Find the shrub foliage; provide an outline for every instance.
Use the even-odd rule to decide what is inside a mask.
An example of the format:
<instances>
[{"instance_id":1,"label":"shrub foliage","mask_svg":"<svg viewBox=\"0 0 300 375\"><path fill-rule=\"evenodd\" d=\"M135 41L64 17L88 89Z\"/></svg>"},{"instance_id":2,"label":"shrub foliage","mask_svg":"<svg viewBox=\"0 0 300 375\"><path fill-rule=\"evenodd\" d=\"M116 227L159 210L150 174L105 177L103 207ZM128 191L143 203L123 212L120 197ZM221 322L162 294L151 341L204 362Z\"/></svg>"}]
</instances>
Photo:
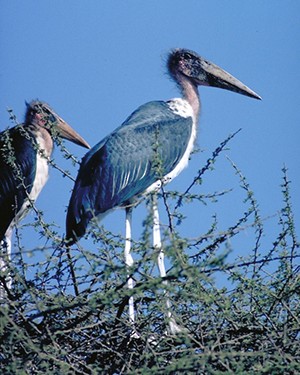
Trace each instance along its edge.
<instances>
[{"instance_id":1,"label":"shrub foliage","mask_svg":"<svg viewBox=\"0 0 300 375\"><path fill-rule=\"evenodd\" d=\"M162 223L163 246L169 264L166 279L159 278L155 265L157 254L151 243L152 217L150 208L140 238L132 243L136 261L129 271L136 284L132 291L127 288L128 271L124 265L123 253L124 239L94 222L87 235L89 246L78 245L68 249L55 228L44 221L43 214L37 209L38 203L34 205L36 220L31 224L47 239L45 248L36 247L31 263L24 259L25 249L20 234L27 229L20 224L14 245L13 257L8 269L1 271L0 279L3 289L8 272L13 281L12 289L6 289L6 298L1 302L0 321L0 366L2 374L208 374L294 374L300 372L299 328L299 245L297 241L290 194L290 184L285 167L282 172L282 207L278 214L277 234L271 240L264 228L268 219L262 218L253 192L244 176L233 162L229 162L238 179L237 185L245 194L242 213L236 222L224 230L219 229L217 214L212 216L210 229L192 238L185 237L182 224L194 225L194 220L184 214L185 208L196 203L215 204L218 210L222 211L221 195L235 193L226 191L204 195L197 193L208 172L218 173L213 167L233 135L219 145L184 192L171 191L163 187L159 194L161 208L165 210L166 223ZM173 336L167 329L170 310L165 301L170 298L172 317L181 328L181 332ZM128 300L131 295L135 296L136 320L134 327L128 318ZM69 177L70 173L51 162L63 175ZM66 158L72 158L61 143L62 150ZM247 242L244 235L245 230L249 233ZM234 258L231 254L244 254Z\"/></svg>"}]
</instances>

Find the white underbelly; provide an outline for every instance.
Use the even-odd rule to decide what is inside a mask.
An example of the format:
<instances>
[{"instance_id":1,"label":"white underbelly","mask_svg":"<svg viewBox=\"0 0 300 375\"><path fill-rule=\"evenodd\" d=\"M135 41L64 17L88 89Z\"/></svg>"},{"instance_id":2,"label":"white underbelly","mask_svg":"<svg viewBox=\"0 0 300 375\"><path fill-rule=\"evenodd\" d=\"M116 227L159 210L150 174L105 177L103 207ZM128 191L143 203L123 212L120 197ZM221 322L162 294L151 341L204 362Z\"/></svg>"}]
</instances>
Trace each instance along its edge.
<instances>
[{"instance_id":1,"label":"white underbelly","mask_svg":"<svg viewBox=\"0 0 300 375\"><path fill-rule=\"evenodd\" d=\"M29 195L29 199L33 201L35 201L46 183L48 179L49 175L49 166L47 160L42 156L38 153L37 155L37 159L36 174L33 186L31 191Z\"/></svg>"}]
</instances>

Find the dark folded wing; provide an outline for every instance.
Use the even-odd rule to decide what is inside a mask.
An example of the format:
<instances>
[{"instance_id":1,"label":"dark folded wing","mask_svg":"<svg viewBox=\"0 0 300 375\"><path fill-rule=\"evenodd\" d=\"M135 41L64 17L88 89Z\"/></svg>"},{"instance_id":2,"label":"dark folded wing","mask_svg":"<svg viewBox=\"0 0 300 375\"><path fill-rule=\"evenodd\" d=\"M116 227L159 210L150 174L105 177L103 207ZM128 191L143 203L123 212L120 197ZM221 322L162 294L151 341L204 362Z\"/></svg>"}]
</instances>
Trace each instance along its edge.
<instances>
[{"instance_id":1,"label":"dark folded wing","mask_svg":"<svg viewBox=\"0 0 300 375\"><path fill-rule=\"evenodd\" d=\"M3 238L7 229L22 206L28 194L32 188L36 171L36 152L33 146L33 140L25 137L20 131L20 127L15 127L0 133L0 237Z\"/></svg>"}]
</instances>

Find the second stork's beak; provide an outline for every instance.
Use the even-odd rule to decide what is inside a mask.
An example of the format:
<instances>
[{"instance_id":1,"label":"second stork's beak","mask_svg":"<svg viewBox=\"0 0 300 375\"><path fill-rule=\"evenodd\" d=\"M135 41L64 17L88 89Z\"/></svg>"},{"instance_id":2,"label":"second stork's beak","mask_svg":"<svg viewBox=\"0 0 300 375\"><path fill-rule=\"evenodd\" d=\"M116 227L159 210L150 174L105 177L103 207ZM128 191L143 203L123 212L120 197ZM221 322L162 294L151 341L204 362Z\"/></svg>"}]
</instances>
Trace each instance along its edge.
<instances>
[{"instance_id":1,"label":"second stork's beak","mask_svg":"<svg viewBox=\"0 0 300 375\"><path fill-rule=\"evenodd\" d=\"M230 74L216 65L208 61L201 58L201 66L206 74L206 78L204 83L203 80L200 84L217 87L228 90L257 99L261 100L261 97L252 90Z\"/></svg>"},{"instance_id":2,"label":"second stork's beak","mask_svg":"<svg viewBox=\"0 0 300 375\"><path fill-rule=\"evenodd\" d=\"M58 132L61 137L74 143L89 149L91 148L89 144L69 125L63 120L59 117L57 119L57 128Z\"/></svg>"},{"instance_id":3,"label":"second stork's beak","mask_svg":"<svg viewBox=\"0 0 300 375\"><path fill-rule=\"evenodd\" d=\"M89 144L69 125L46 103L38 100L35 100L30 103L26 103L27 108L25 120L25 123L30 124L34 124L38 126L44 127L49 130L51 135L54 135L58 133L59 136L83 147L90 149Z\"/></svg>"}]
</instances>

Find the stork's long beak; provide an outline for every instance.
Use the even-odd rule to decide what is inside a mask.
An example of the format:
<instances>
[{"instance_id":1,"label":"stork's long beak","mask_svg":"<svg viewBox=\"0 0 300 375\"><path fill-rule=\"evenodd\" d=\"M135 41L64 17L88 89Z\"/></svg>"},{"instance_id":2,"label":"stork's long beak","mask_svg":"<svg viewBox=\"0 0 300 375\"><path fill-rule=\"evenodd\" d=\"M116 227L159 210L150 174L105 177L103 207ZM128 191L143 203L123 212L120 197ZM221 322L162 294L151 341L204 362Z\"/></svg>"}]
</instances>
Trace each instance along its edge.
<instances>
[{"instance_id":1,"label":"stork's long beak","mask_svg":"<svg viewBox=\"0 0 300 375\"><path fill-rule=\"evenodd\" d=\"M202 81L201 84L212 86L232 91L244 95L261 100L261 97L237 79L216 65L206 60L201 59L201 64L202 68L207 74L205 82Z\"/></svg>"},{"instance_id":2,"label":"stork's long beak","mask_svg":"<svg viewBox=\"0 0 300 375\"><path fill-rule=\"evenodd\" d=\"M89 149L91 148L89 144L73 129L65 121L58 117L57 122L57 127L59 134L62 138L66 139L74 143Z\"/></svg>"}]
</instances>

